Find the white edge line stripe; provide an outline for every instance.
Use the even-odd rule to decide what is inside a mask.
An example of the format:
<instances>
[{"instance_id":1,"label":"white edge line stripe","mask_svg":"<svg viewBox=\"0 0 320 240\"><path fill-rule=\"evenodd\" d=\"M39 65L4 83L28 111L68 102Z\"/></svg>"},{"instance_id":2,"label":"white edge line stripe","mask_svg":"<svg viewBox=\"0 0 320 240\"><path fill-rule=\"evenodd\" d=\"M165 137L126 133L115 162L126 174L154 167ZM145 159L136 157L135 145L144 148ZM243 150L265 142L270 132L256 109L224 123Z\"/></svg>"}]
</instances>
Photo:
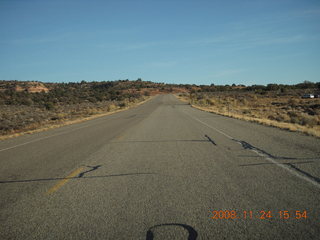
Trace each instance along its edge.
<instances>
[{"instance_id":1,"label":"white edge line stripe","mask_svg":"<svg viewBox=\"0 0 320 240\"><path fill-rule=\"evenodd\" d=\"M188 116L201 123L214 130L222 134L230 139L234 139L234 138L218 129L215 128L196 118L193 117L187 113L186 113Z\"/></svg>"},{"instance_id":2,"label":"white edge line stripe","mask_svg":"<svg viewBox=\"0 0 320 240\"><path fill-rule=\"evenodd\" d=\"M264 157L265 159L286 170L297 177L306 181L310 183L319 188L320 188L320 184L317 182L305 176L300 174L286 166L262 154L255 150L250 150L260 156ZM213 127L198 119L193 117L187 113L185 111L185 114L197 121L210 128L216 131L229 138L230 139L234 139L234 138L227 134Z\"/></svg>"},{"instance_id":3,"label":"white edge line stripe","mask_svg":"<svg viewBox=\"0 0 320 240\"><path fill-rule=\"evenodd\" d=\"M262 154L255 150L250 150L260 156L264 157L267 160L284 169L290 172L296 176L302 179L307 181L312 184L320 188L320 184L317 182L303 175L302 175L291 169L287 166L276 161L269 157L267 157L263 154Z\"/></svg>"}]
</instances>

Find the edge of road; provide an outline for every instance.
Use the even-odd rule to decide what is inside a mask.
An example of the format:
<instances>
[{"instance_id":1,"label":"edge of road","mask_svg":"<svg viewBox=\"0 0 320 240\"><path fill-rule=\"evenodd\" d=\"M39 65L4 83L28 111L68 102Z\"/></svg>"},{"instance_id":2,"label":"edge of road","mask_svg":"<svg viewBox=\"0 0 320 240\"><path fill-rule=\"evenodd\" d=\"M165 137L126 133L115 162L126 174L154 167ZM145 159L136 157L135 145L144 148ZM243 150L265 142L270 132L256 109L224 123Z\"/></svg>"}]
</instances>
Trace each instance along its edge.
<instances>
[{"instance_id":1,"label":"edge of road","mask_svg":"<svg viewBox=\"0 0 320 240\"><path fill-rule=\"evenodd\" d=\"M248 122L257 123L264 126L273 127L291 132L296 132L309 136L319 139L320 139L320 134L318 135L312 132L309 132L306 128L298 126L295 129L291 128L283 123L279 122L278 124L274 124L273 122L267 122L257 118L247 118L234 115L230 115L224 114L210 110L210 109L205 108L191 104L190 105L191 107L205 112L212 113L222 116L235 119L242 120ZM175 94L173 95L179 100L188 103L188 100L185 99L180 97Z\"/></svg>"},{"instance_id":2,"label":"edge of road","mask_svg":"<svg viewBox=\"0 0 320 240\"><path fill-rule=\"evenodd\" d=\"M59 128L65 126L83 122L91 120L110 115L120 112L135 108L149 101L157 96L158 95L153 95L155 96L151 96L144 100L140 102L132 104L132 105L127 107L113 110L113 111L95 114L91 116L87 117L79 118L71 120L67 120L59 124L45 125L39 128L32 130L22 131L22 132L5 135L0 136L0 141L2 141L8 139L15 138L24 135L28 134L32 134L47 131L53 129Z\"/></svg>"}]
</instances>

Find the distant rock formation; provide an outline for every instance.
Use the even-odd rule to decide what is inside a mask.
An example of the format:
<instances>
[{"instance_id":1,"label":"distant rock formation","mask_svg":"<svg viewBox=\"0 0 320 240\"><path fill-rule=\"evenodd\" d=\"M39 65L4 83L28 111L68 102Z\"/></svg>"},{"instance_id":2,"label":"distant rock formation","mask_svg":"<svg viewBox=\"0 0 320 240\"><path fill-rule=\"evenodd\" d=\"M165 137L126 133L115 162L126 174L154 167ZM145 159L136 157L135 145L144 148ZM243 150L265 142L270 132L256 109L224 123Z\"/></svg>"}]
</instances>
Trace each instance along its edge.
<instances>
[{"instance_id":1,"label":"distant rock formation","mask_svg":"<svg viewBox=\"0 0 320 240\"><path fill-rule=\"evenodd\" d=\"M49 92L49 90L44 84L40 82L30 81L1 81L0 84L0 91L4 91L7 89L12 89L17 92L21 92L25 91L29 93L45 92L45 93Z\"/></svg>"}]
</instances>

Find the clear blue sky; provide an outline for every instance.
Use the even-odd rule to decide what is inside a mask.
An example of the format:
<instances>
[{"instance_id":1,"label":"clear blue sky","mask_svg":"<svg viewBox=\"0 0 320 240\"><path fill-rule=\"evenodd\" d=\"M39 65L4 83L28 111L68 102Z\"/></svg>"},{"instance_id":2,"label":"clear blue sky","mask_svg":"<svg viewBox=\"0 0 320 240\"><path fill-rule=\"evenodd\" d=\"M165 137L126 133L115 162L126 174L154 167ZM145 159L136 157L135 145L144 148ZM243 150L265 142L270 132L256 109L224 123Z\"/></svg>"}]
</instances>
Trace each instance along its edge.
<instances>
[{"instance_id":1,"label":"clear blue sky","mask_svg":"<svg viewBox=\"0 0 320 240\"><path fill-rule=\"evenodd\" d=\"M151 81L171 83L220 84L256 84L279 83L294 84L305 80L320 81L320 0L227 0L223 1L207 0L112 0L98 1L66 0L0 0L0 79L35 80L60 82L65 81L135 79L140 78Z\"/></svg>"}]
</instances>

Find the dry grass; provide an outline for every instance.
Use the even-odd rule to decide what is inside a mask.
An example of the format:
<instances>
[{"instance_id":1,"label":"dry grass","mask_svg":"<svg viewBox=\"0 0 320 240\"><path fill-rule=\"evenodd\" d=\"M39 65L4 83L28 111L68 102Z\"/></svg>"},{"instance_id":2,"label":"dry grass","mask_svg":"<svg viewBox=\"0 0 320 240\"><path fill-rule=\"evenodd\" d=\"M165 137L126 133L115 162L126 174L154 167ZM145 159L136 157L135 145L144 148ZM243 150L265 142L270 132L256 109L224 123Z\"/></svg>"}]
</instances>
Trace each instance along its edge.
<instances>
[{"instance_id":1,"label":"dry grass","mask_svg":"<svg viewBox=\"0 0 320 240\"><path fill-rule=\"evenodd\" d=\"M56 112L44 112L43 110L31 109L31 107L23 106L17 106L14 109L11 105L7 110L1 109L1 113L7 117L6 119L11 118L15 118L15 122L11 123L14 124L16 129L11 130L6 132L2 132L2 135L0 136L0 140L3 140L27 134L31 134L65 126L86 121L105 116L119 112L124 111L130 108L136 107L144 103L153 97L145 97L133 102L128 102L123 105L116 105L112 103L105 104L107 103L102 104L103 107L99 106L93 107L86 107L77 105L75 106L64 106L63 110L61 109ZM28 121L28 117L31 116L32 120L37 117L36 121ZM68 111L65 109L68 108Z\"/></svg>"},{"instance_id":2,"label":"dry grass","mask_svg":"<svg viewBox=\"0 0 320 240\"><path fill-rule=\"evenodd\" d=\"M318 137L320 137L320 99L302 99L298 96L281 96L273 94L264 95L249 93L243 93L239 94L235 93L213 94L202 94L190 98L190 95L180 95L179 99L190 103L194 107L202 110L219 114L225 116L246 120L293 131L297 131Z\"/></svg>"}]
</instances>

